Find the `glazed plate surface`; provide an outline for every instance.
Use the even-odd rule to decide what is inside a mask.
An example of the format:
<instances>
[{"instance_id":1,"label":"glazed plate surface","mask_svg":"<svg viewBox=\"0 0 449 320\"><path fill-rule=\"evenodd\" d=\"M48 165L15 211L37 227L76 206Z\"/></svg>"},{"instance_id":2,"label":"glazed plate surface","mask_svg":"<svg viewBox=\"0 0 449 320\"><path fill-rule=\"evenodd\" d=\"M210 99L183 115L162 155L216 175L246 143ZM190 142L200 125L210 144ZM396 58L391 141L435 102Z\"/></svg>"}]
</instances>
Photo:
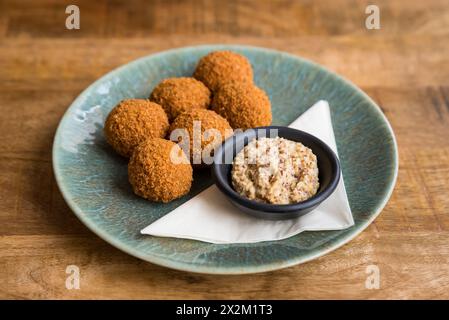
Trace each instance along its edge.
<instances>
[{"instance_id":1,"label":"glazed plate surface","mask_svg":"<svg viewBox=\"0 0 449 320\"><path fill-rule=\"evenodd\" d=\"M129 254L153 263L176 269L204 273L235 274L260 272L278 269L305 262L323 255L345 244L365 229L379 214L391 195L397 176L398 162L396 141L391 127L379 108L368 96L352 84L333 73L311 62L286 53L256 47L209 45L176 49L141 58L112 71L88 87L71 105L61 121L56 134L53 147L53 166L58 186L71 209L86 226L106 241ZM195 173L193 186L189 195L168 204L151 203L134 195L128 183L126 159L115 154L105 141L102 130L104 121L109 112L120 100L128 98L147 98L154 86L164 78L191 75L199 58L211 51L224 49L231 50L245 55L253 65L256 84L266 91L272 103L273 125L288 125L317 101L323 99L329 101L339 155L346 188L355 223L354 227L339 231L305 232L282 241L229 245L204 243L198 241L141 235L140 230L211 185L212 181L208 169Z\"/></svg>"}]
</instances>

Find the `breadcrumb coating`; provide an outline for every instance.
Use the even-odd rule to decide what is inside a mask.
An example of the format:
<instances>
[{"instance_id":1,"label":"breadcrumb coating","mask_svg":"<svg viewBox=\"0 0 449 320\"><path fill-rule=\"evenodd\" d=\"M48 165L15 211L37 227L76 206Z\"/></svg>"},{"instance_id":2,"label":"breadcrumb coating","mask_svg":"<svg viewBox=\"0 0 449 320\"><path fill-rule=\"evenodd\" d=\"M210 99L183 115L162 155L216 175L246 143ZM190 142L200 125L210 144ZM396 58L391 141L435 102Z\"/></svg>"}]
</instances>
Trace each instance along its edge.
<instances>
[{"instance_id":1,"label":"breadcrumb coating","mask_svg":"<svg viewBox=\"0 0 449 320\"><path fill-rule=\"evenodd\" d=\"M199 163L198 159L201 160L201 153L207 146L209 151L210 150L219 144L232 134L232 129L227 120L216 113L214 111L201 109L190 110L179 115L170 126L169 132L171 133L176 129L186 129L188 133L190 141L189 155L192 163L195 165L199 165L204 162ZM194 121L199 121L201 137L201 143L193 143L194 135ZM211 136L207 138L203 137L204 132L209 129L217 129L220 136L215 137ZM194 157L195 153L200 156ZM214 143L214 145L209 146L210 143ZM178 142L182 142L182 138L178 141Z\"/></svg>"},{"instance_id":2,"label":"breadcrumb coating","mask_svg":"<svg viewBox=\"0 0 449 320\"><path fill-rule=\"evenodd\" d=\"M151 201L162 202L166 203L187 194L190 190L193 178L193 171L187 157L179 146L172 142L164 139L156 138L150 138L141 143L135 150L128 165L128 171L129 181L135 194ZM176 163L172 161L171 153L174 152L182 161Z\"/></svg>"},{"instance_id":3,"label":"breadcrumb coating","mask_svg":"<svg viewBox=\"0 0 449 320\"><path fill-rule=\"evenodd\" d=\"M271 125L272 120L271 105L270 101L266 93L255 85L244 84L233 82L222 86L216 93L212 102L212 110L213 110L228 120L232 128L245 130L251 128Z\"/></svg>"},{"instance_id":4,"label":"breadcrumb coating","mask_svg":"<svg viewBox=\"0 0 449 320\"><path fill-rule=\"evenodd\" d=\"M145 99L128 99L120 102L109 114L105 122L104 133L107 141L113 148L116 152L125 157L130 157L134 149L140 143L148 138L153 137L164 138L167 132L169 127L168 117L160 105Z\"/></svg>"},{"instance_id":5,"label":"breadcrumb coating","mask_svg":"<svg viewBox=\"0 0 449 320\"><path fill-rule=\"evenodd\" d=\"M214 92L227 82L234 81L242 83L253 83L253 71L250 63L248 59L242 55L229 51L214 51L201 58L194 73L194 77L202 82Z\"/></svg>"},{"instance_id":6,"label":"breadcrumb coating","mask_svg":"<svg viewBox=\"0 0 449 320\"><path fill-rule=\"evenodd\" d=\"M202 82L190 77L182 77L178 78L169 78L162 81L155 87L150 96L150 100L160 104L168 115L170 121L171 121L182 112L194 109L206 109L209 107L211 100L211 92Z\"/></svg>"}]
</instances>

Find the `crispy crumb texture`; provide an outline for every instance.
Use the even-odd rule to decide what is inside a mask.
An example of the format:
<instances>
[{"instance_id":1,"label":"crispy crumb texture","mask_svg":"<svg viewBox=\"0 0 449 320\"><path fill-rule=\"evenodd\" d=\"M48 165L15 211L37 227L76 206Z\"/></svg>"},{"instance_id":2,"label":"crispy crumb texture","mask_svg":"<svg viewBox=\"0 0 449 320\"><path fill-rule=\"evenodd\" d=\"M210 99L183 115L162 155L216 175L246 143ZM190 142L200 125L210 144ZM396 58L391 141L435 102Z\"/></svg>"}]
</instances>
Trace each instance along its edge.
<instances>
[{"instance_id":1,"label":"crispy crumb texture","mask_svg":"<svg viewBox=\"0 0 449 320\"><path fill-rule=\"evenodd\" d=\"M135 150L128 165L128 169L129 181L135 194L152 201L161 202L168 202L187 194L190 190L193 178L193 170L186 156L180 147L174 143L165 139L155 138L150 138L139 145ZM176 162L172 162L172 152L182 161Z\"/></svg>"},{"instance_id":2,"label":"crispy crumb texture","mask_svg":"<svg viewBox=\"0 0 449 320\"><path fill-rule=\"evenodd\" d=\"M150 100L160 104L168 115L170 121L177 117L181 112L188 111L195 109L206 109L209 107L211 100L211 92L202 82L193 78L185 77L181 77L179 78L172 78L166 79L161 82L155 87L150 96Z\"/></svg>"},{"instance_id":3,"label":"crispy crumb texture","mask_svg":"<svg viewBox=\"0 0 449 320\"><path fill-rule=\"evenodd\" d=\"M201 155L201 152L207 147L213 148L218 144L225 140L228 136L232 135L232 129L227 120L219 115L215 111L200 109L196 109L180 114L171 125L169 129L170 133L177 129L184 129L188 132L189 138L190 150L189 155L192 162L196 163L196 162L193 156L194 153ZM201 142L193 144L194 132L194 121L198 121L201 138ZM220 140L215 140L213 136L207 139L203 137L204 132L209 129L213 129L217 130L220 136ZM210 142L215 144L213 146L209 146Z\"/></svg>"},{"instance_id":4,"label":"crispy crumb texture","mask_svg":"<svg viewBox=\"0 0 449 320\"><path fill-rule=\"evenodd\" d=\"M232 82L225 85L220 88L215 95L212 104L212 110L213 110L227 119L231 126L235 129L239 128L244 130L261 126L266 126L271 125L272 120L271 105L270 101L266 93L255 85Z\"/></svg>"},{"instance_id":5,"label":"crispy crumb texture","mask_svg":"<svg viewBox=\"0 0 449 320\"><path fill-rule=\"evenodd\" d=\"M250 63L248 59L242 55L229 51L214 51L201 58L194 73L194 77L202 82L213 91L217 90L226 83L234 81L241 83L246 83L253 84L253 71Z\"/></svg>"},{"instance_id":6,"label":"crispy crumb texture","mask_svg":"<svg viewBox=\"0 0 449 320\"><path fill-rule=\"evenodd\" d=\"M109 114L105 122L104 133L107 141L113 148L119 154L126 157L130 157L133 151L139 143L150 137L157 137L161 138L165 136L168 130L169 126L168 118L161 106L148 100L142 99L128 99L120 102Z\"/></svg>"}]
</instances>

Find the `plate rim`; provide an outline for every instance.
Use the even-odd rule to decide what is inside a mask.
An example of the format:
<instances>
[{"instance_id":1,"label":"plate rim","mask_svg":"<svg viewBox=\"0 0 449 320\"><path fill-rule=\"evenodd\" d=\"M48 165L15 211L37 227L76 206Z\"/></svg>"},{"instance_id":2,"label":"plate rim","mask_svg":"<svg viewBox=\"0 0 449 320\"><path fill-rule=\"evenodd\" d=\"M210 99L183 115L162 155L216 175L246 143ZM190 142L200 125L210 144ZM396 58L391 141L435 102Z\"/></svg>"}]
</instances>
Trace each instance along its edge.
<instances>
[{"instance_id":1,"label":"plate rim","mask_svg":"<svg viewBox=\"0 0 449 320\"><path fill-rule=\"evenodd\" d=\"M81 92L69 106L60 120L54 138L52 148L52 167L57 185L65 201L71 210L84 225L91 231L109 244L130 255L145 261L169 268L181 271L186 271L194 273L231 275L261 273L285 268L311 261L327 254L339 248L352 240L365 230L380 214L390 199L397 181L399 165L399 158L397 141L392 126L376 102L352 82L343 76L309 59L286 52L274 49L248 45L232 44L204 44L194 46L178 47L154 53L140 57L115 68L97 79ZM385 123L391 135L394 148L393 156L394 166L393 178L391 179L383 200L368 219L358 226L354 225L354 230L350 232L325 249L297 258L291 258L282 262L271 263L248 267L244 266L223 267L192 264L171 260L154 255L143 254L134 248L119 241L100 228L88 218L69 196L70 194L63 182L63 178L59 168L58 149L63 125L67 120L72 107L83 101L85 97L98 83L109 80L115 73L140 63L144 60L176 52L189 51L198 49L207 50L250 50L273 54L282 55L312 66L337 78L356 91L371 104Z\"/></svg>"}]
</instances>

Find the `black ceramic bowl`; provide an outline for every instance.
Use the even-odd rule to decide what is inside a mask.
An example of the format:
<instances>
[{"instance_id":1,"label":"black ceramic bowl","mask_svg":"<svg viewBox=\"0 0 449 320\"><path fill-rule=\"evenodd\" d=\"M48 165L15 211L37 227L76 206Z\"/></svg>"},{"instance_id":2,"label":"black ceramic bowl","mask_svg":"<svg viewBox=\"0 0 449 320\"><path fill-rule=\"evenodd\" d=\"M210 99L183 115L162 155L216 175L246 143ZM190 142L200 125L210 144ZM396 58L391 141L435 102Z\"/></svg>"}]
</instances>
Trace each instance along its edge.
<instances>
[{"instance_id":1,"label":"black ceramic bowl","mask_svg":"<svg viewBox=\"0 0 449 320\"><path fill-rule=\"evenodd\" d=\"M260 127L235 134L229 138L215 151L214 160L212 167L212 175L217 186L229 199L237 208L244 212L262 219L277 220L290 219L299 217L311 211L332 194L338 184L340 177L340 165L337 157L333 151L323 142L319 139L305 132L287 127L275 126L270 126L266 127ZM239 151L251 141L261 137L268 137L273 138L277 136L294 141L299 142L311 149L317 157L320 187L316 195L302 202L284 205L268 204L248 199L235 191L231 182L231 177L232 161Z\"/></svg>"}]
</instances>

